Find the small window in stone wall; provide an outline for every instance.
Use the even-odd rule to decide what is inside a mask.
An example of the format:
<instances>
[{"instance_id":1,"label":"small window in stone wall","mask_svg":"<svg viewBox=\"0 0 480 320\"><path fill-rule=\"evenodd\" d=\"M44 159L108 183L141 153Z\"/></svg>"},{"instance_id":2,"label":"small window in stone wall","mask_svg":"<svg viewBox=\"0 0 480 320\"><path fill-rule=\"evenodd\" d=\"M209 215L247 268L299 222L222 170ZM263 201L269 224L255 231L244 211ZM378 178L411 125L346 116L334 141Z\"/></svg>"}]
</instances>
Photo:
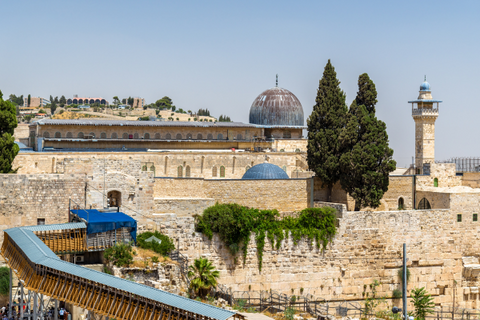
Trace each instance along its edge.
<instances>
[{"instance_id":1,"label":"small window in stone wall","mask_svg":"<svg viewBox=\"0 0 480 320\"><path fill-rule=\"evenodd\" d=\"M243 140L242 134L237 134L237 135L236 139L239 140Z\"/></svg>"},{"instance_id":2,"label":"small window in stone wall","mask_svg":"<svg viewBox=\"0 0 480 320\"><path fill-rule=\"evenodd\" d=\"M245 168L245 172L249 170L251 167L247 165Z\"/></svg>"},{"instance_id":3,"label":"small window in stone wall","mask_svg":"<svg viewBox=\"0 0 480 320\"><path fill-rule=\"evenodd\" d=\"M45 225L45 218L37 218L37 225Z\"/></svg>"},{"instance_id":4,"label":"small window in stone wall","mask_svg":"<svg viewBox=\"0 0 480 320\"><path fill-rule=\"evenodd\" d=\"M128 139L129 137L128 133L123 133L122 138L123 139Z\"/></svg>"},{"instance_id":5,"label":"small window in stone wall","mask_svg":"<svg viewBox=\"0 0 480 320\"><path fill-rule=\"evenodd\" d=\"M299 153L300 152L302 151L298 148L294 150L296 151L295 152Z\"/></svg>"},{"instance_id":6,"label":"small window in stone wall","mask_svg":"<svg viewBox=\"0 0 480 320\"><path fill-rule=\"evenodd\" d=\"M479 214L475 213L473 215L473 221L476 222L478 221L478 215Z\"/></svg>"},{"instance_id":7,"label":"small window in stone wall","mask_svg":"<svg viewBox=\"0 0 480 320\"><path fill-rule=\"evenodd\" d=\"M182 136L179 132L177 135L176 133L176 140L182 140Z\"/></svg>"},{"instance_id":8,"label":"small window in stone wall","mask_svg":"<svg viewBox=\"0 0 480 320\"><path fill-rule=\"evenodd\" d=\"M188 133L186 137L186 139L191 140L192 138L192 134L190 133Z\"/></svg>"},{"instance_id":9,"label":"small window in stone wall","mask_svg":"<svg viewBox=\"0 0 480 320\"><path fill-rule=\"evenodd\" d=\"M462 214L457 214L457 222L462 222Z\"/></svg>"},{"instance_id":10,"label":"small window in stone wall","mask_svg":"<svg viewBox=\"0 0 480 320\"><path fill-rule=\"evenodd\" d=\"M95 133L91 132L89 135L90 138L95 138Z\"/></svg>"},{"instance_id":11,"label":"small window in stone wall","mask_svg":"<svg viewBox=\"0 0 480 320\"><path fill-rule=\"evenodd\" d=\"M398 210L404 210L405 208L404 204L404 200L401 196L398 200Z\"/></svg>"},{"instance_id":12,"label":"small window in stone wall","mask_svg":"<svg viewBox=\"0 0 480 320\"><path fill-rule=\"evenodd\" d=\"M283 134L283 138L291 138L291 132L289 131L284 131Z\"/></svg>"},{"instance_id":13,"label":"small window in stone wall","mask_svg":"<svg viewBox=\"0 0 480 320\"><path fill-rule=\"evenodd\" d=\"M203 139L203 135L201 134L197 134L197 140L202 140Z\"/></svg>"},{"instance_id":14,"label":"small window in stone wall","mask_svg":"<svg viewBox=\"0 0 480 320\"><path fill-rule=\"evenodd\" d=\"M187 165L185 169L185 177L190 177L191 173L191 171L190 166Z\"/></svg>"},{"instance_id":15,"label":"small window in stone wall","mask_svg":"<svg viewBox=\"0 0 480 320\"><path fill-rule=\"evenodd\" d=\"M217 177L217 168L215 165L212 169L212 177Z\"/></svg>"},{"instance_id":16,"label":"small window in stone wall","mask_svg":"<svg viewBox=\"0 0 480 320\"><path fill-rule=\"evenodd\" d=\"M84 133L83 132L79 132L77 136L78 138L83 139L84 137Z\"/></svg>"},{"instance_id":17,"label":"small window in stone wall","mask_svg":"<svg viewBox=\"0 0 480 320\"><path fill-rule=\"evenodd\" d=\"M50 138L50 136L49 132L45 131L47 132L43 132L43 137L46 138Z\"/></svg>"},{"instance_id":18,"label":"small window in stone wall","mask_svg":"<svg viewBox=\"0 0 480 320\"><path fill-rule=\"evenodd\" d=\"M102 139L106 139L107 138L107 134L104 132L103 131L100 135L101 140Z\"/></svg>"},{"instance_id":19,"label":"small window in stone wall","mask_svg":"<svg viewBox=\"0 0 480 320\"><path fill-rule=\"evenodd\" d=\"M435 178L434 181L434 187L438 187L438 178Z\"/></svg>"},{"instance_id":20,"label":"small window in stone wall","mask_svg":"<svg viewBox=\"0 0 480 320\"><path fill-rule=\"evenodd\" d=\"M112 139L117 139L118 137L117 133L112 133L111 138Z\"/></svg>"},{"instance_id":21,"label":"small window in stone wall","mask_svg":"<svg viewBox=\"0 0 480 320\"><path fill-rule=\"evenodd\" d=\"M285 152L285 150L284 149L280 149L280 152Z\"/></svg>"},{"instance_id":22,"label":"small window in stone wall","mask_svg":"<svg viewBox=\"0 0 480 320\"><path fill-rule=\"evenodd\" d=\"M288 167L284 166L281 168L286 172L287 172L287 168Z\"/></svg>"},{"instance_id":23,"label":"small window in stone wall","mask_svg":"<svg viewBox=\"0 0 480 320\"><path fill-rule=\"evenodd\" d=\"M169 140L171 140L171 134L169 133L166 134L166 139Z\"/></svg>"},{"instance_id":24,"label":"small window in stone wall","mask_svg":"<svg viewBox=\"0 0 480 320\"><path fill-rule=\"evenodd\" d=\"M61 138L61 133L60 132L56 132L55 134L55 138Z\"/></svg>"},{"instance_id":25,"label":"small window in stone wall","mask_svg":"<svg viewBox=\"0 0 480 320\"><path fill-rule=\"evenodd\" d=\"M225 168L226 167L222 166L220 168L220 177L223 178L225 177Z\"/></svg>"},{"instance_id":26,"label":"small window in stone wall","mask_svg":"<svg viewBox=\"0 0 480 320\"><path fill-rule=\"evenodd\" d=\"M178 166L177 171L177 177L183 177L183 168L182 166Z\"/></svg>"},{"instance_id":27,"label":"small window in stone wall","mask_svg":"<svg viewBox=\"0 0 480 320\"><path fill-rule=\"evenodd\" d=\"M144 139L150 139L150 134L149 133L145 133L144 135Z\"/></svg>"},{"instance_id":28,"label":"small window in stone wall","mask_svg":"<svg viewBox=\"0 0 480 320\"><path fill-rule=\"evenodd\" d=\"M217 136L217 140L223 140L223 134L218 134Z\"/></svg>"},{"instance_id":29,"label":"small window in stone wall","mask_svg":"<svg viewBox=\"0 0 480 320\"><path fill-rule=\"evenodd\" d=\"M67 138L73 138L73 136L72 132L67 132L66 137Z\"/></svg>"},{"instance_id":30,"label":"small window in stone wall","mask_svg":"<svg viewBox=\"0 0 480 320\"><path fill-rule=\"evenodd\" d=\"M213 134L208 134L207 136L207 140L213 140Z\"/></svg>"},{"instance_id":31,"label":"small window in stone wall","mask_svg":"<svg viewBox=\"0 0 480 320\"><path fill-rule=\"evenodd\" d=\"M134 137L133 138L135 139L139 139L139 134L138 133L134 133Z\"/></svg>"},{"instance_id":32,"label":"small window in stone wall","mask_svg":"<svg viewBox=\"0 0 480 320\"><path fill-rule=\"evenodd\" d=\"M161 139L161 137L160 133L156 133L155 135L155 139L157 139L157 140Z\"/></svg>"}]
</instances>

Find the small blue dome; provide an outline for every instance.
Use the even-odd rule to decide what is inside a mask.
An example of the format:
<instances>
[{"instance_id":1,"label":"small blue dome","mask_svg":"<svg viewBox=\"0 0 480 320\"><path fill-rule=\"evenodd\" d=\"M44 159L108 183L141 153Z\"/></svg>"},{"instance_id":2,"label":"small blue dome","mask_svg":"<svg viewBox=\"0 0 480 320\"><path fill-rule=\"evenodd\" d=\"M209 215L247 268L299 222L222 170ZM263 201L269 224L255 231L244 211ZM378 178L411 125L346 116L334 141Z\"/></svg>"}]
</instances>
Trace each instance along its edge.
<instances>
[{"instance_id":1,"label":"small blue dome","mask_svg":"<svg viewBox=\"0 0 480 320\"><path fill-rule=\"evenodd\" d=\"M426 81L425 81L421 84L420 89L420 91L430 91L430 84Z\"/></svg>"},{"instance_id":2,"label":"small blue dome","mask_svg":"<svg viewBox=\"0 0 480 320\"><path fill-rule=\"evenodd\" d=\"M289 179L288 174L282 169L276 165L268 163L263 163L254 166L246 171L242 178L243 179L259 180L266 179Z\"/></svg>"}]
</instances>

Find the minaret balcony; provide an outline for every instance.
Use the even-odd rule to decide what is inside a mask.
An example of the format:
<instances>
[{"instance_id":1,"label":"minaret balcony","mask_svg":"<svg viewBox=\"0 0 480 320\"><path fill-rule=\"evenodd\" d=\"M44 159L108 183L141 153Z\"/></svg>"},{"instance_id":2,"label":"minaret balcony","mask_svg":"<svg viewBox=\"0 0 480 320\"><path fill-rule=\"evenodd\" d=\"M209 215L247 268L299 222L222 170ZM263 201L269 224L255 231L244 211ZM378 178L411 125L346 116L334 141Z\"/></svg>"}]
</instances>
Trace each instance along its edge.
<instances>
[{"instance_id":1,"label":"minaret balcony","mask_svg":"<svg viewBox=\"0 0 480 320\"><path fill-rule=\"evenodd\" d=\"M438 116L439 112L439 108L438 107L436 108L416 108L412 109L412 116Z\"/></svg>"}]
</instances>

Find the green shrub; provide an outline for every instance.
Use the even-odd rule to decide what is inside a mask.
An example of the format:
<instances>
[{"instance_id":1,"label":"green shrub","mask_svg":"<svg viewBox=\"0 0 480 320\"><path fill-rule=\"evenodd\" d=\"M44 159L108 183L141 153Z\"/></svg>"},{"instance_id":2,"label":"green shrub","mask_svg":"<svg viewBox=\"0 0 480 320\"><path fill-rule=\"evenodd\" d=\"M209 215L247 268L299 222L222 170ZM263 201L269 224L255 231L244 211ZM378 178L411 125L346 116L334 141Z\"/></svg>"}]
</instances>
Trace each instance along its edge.
<instances>
[{"instance_id":1,"label":"green shrub","mask_svg":"<svg viewBox=\"0 0 480 320\"><path fill-rule=\"evenodd\" d=\"M137 245L141 248L152 250L157 253L163 256L168 256L170 252L176 249L171 239L166 235L161 234L158 230L154 232L145 232L137 236ZM155 241L149 242L144 241L152 236L154 236L162 241L159 243Z\"/></svg>"},{"instance_id":2,"label":"green shrub","mask_svg":"<svg viewBox=\"0 0 480 320\"><path fill-rule=\"evenodd\" d=\"M156 256L154 256L150 259L152 259L152 263L158 263L159 262L159 258Z\"/></svg>"},{"instance_id":3,"label":"green shrub","mask_svg":"<svg viewBox=\"0 0 480 320\"><path fill-rule=\"evenodd\" d=\"M428 294L424 287L420 288L416 288L411 291L411 296L413 304L415 308L415 312L413 314L416 319L424 320L427 314L433 314L434 312L435 302L434 304L433 299L430 294Z\"/></svg>"},{"instance_id":4,"label":"green shrub","mask_svg":"<svg viewBox=\"0 0 480 320\"><path fill-rule=\"evenodd\" d=\"M104 257L107 262L112 262L115 266L120 267L131 265L133 261L133 257L132 252L133 250L131 244L122 243L118 243L114 246L109 248L104 251Z\"/></svg>"},{"instance_id":5,"label":"green shrub","mask_svg":"<svg viewBox=\"0 0 480 320\"><path fill-rule=\"evenodd\" d=\"M295 313L295 309L291 307L289 307L285 309L284 314L286 320L293 320L294 318Z\"/></svg>"},{"instance_id":6,"label":"green shrub","mask_svg":"<svg viewBox=\"0 0 480 320\"><path fill-rule=\"evenodd\" d=\"M392 298L394 299L398 299L402 298L403 295L401 290L397 289L393 290L392 294Z\"/></svg>"},{"instance_id":7,"label":"green shrub","mask_svg":"<svg viewBox=\"0 0 480 320\"><path fill-rule=\"evenodd\" d=\"M281 219L277 210L260 210L241 206L237 204L218 204L205 209L203 215L196 215L196 231L202 232L211 240L214 233L218 233L221 239L229 249L230 253L234 256L243 248L243 257L245 262L247 252L247 248L252 232L255 233L259 265L261 271L263 259L263 252L266 236L270 241L272 246L279 250L282 240L291 234L295 245L303 238L308 238L312 246L314 239L317 247L325 249L336 233L335 223L336 219L333 208L308 208L301 211L297 217L286 217Z\"/></svg>"},{"instance_id":8,"label":"green shrub","mask_svg":"<svg viewBox=\"0 0 480 320\"><path fill-rule=\"evenodd\" d=\"M7 296L9 295L9 287L10 273L10 269L7 267L0 267L0 295Z\"/></svg>"}]
</instances>

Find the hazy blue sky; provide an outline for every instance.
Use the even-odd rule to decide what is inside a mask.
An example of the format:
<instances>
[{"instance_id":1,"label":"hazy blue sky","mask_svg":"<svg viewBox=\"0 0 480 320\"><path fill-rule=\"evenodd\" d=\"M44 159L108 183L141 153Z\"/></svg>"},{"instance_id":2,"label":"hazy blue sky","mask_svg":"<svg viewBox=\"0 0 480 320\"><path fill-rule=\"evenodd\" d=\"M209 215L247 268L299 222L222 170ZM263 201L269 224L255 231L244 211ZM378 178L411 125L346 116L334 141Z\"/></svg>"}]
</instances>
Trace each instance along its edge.
<instances>
[{"instance_id":1,"label":"hazy blue sky","mask_svg":"<svg viewBox=\"0 0 480 320\"><path fill-rule=\"evenodd\" d=\"M172 98L176 106L188 110L209 108L215 116L226 114L236 121L248 122L250 105L259 93L275 85L275 74L279 73L279 86L289 89L299 98L308 117L314 104L318 83L328 58L333 62L349 105L356 94L358 76L366 71L376 84L378 93L377 116L387 123L391 146L399 166L409 165L414 154L414 125L408 100L416 99L425 73L432 87L433 97L444 101L436 124L436 159L444 159L455 156L480 156L478 139L480 135L478 103L480 56L480 1L212 1L6 1L0 0L0 88L6 97L10 94L40 96L101 96L111 101L113 96L140 96L150 103L166 95Z\"/></svg>"}]
</instances>

